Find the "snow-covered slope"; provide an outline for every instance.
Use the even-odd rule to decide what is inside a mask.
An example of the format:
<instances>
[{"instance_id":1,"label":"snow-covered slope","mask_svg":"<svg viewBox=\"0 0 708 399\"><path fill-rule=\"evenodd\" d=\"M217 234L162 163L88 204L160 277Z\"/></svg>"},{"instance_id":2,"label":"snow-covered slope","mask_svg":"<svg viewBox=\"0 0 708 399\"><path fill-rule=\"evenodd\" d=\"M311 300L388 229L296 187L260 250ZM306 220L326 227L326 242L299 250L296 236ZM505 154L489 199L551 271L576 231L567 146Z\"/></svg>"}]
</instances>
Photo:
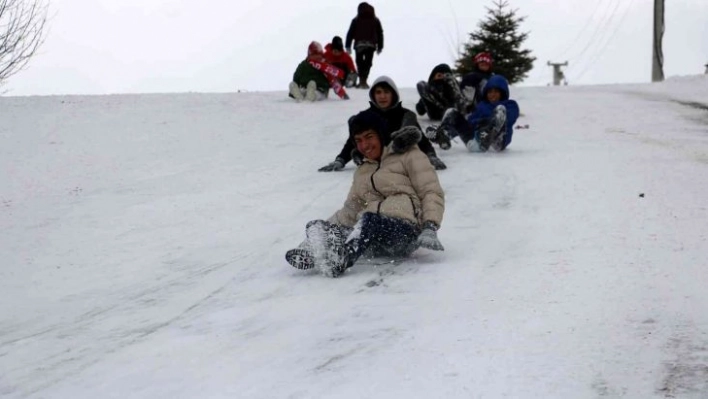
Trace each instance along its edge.
<instances>
[{"instance_id":1,"label":"snow-covered slope","mask_svg":"<svg viewBox=\"0 0 708 399\"><path fill-rule=\"evenodd\" d=\"M0 98L0 376L0 398L514 398L704 398L708 396L708 143L707 78L693 77L649 85L514 89L524 116L507 153L470 154L458 143L440 155L450 168L439 173L448 201L440 237L446 252L418 251L411 260L396 266L361 263L336 280L290 268L283 254L302 240L306 221L329 216L344 200L354 166L337 173L317 173L317 168L334 159L346 137L346 117L367 106L367 94L351 91L352 100L297 105L280 93L263 93ZM402 90L406 106L412 108L416 97L413 90Z\"/></svg>"}]
</instances>

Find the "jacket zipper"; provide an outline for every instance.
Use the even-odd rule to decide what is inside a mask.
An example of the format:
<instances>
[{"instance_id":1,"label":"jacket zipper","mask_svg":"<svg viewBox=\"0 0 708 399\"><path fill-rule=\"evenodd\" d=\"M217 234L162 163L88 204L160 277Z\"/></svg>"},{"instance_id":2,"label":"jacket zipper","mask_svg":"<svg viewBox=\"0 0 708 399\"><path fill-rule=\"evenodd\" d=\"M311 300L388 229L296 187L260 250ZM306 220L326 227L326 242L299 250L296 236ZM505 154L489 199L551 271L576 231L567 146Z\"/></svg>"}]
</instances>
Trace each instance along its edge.
<instances>
[{"instance_id":1,"label":"jacket zipper","mask_svg":"<svg viewBox=\"0 0 708 399\"><path fill-rule=\"evenodd\" d=\"M377 162L377 167L370 177L370 182L371 180L372 187L374 190L376 192L382 197L385 199L385 196L377 189L375 184L374 181L374 174L380 169L381 165L381 161ZM377 206L377 214L380 214L380 211L381 205L383 201L379 201L378 205Z\"/></svg>"}]
</instances>

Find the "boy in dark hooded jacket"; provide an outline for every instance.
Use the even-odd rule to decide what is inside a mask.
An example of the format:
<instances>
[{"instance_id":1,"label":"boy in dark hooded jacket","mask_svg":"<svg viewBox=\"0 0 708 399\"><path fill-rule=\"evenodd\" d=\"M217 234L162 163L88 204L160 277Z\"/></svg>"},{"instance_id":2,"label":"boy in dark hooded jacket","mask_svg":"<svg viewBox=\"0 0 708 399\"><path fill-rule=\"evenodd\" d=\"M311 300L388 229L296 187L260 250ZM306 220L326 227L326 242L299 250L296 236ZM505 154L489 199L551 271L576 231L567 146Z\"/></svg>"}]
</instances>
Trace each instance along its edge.
<instances>
[{"instance_id":1,"label":"boy in dark hooded jacket","mask_svg":"<svg viewBox=\"0 0 708 399\"><path fill-rule=\"evenodd\" d=\"M381 76L375 80L369 92L370 102L370 110L382 117L385 121L387 126L386 134L394 135L397 131L405 129L414 129L421 130L415 113L403 107L400 98L399 92L393 80L386 76ZM360 158L356 151L356 145L350 136L335 160L319 169L320 172L341 171L350 160L354 159L355 163L360 164ZM421 139L417 144L421 151L427 155L432 165L438 170L446 169L446 165L438 158L430 140L421 134ZM388 96L380 94L388 93ZM351 117L348 124L351 125Z\"/></svg>"},{"instance_id":2,"label":"boy in dark hooded jacket","mask_svg":"<svg viewBox=\"0 0 708 399\"><path fill-rule=\"evenodd\" d=\"M465 118L463 114L454 109L449 109L445 114L439 129L425 132L431 135L430 139L439 144L445 149L449 148L451 138L459 136L469 151L486 152L490 147L498 151L503 151L511 143L513 134L513 127L519 115L519 107L515 100L510 99L508 83L502 75L494 75L487 82L482 92L482 101L476 106L475 111Z\"/></svg>"},{"instance_id":3,"label":"boy in dark hooded jacket","mask_svg":"<svg viewBox=\"0 0 708 399\"><path fill-rule=\"evenodd\" d=\"M421 116L427 113L430 120L438 121L441 120L446 110L450 108L455 108L462 112L466 111L469 101L464 97L449 65L445 64L439 64L433 68L427 82L421 81L417 83L417 89L421 98L416 105L416 112Z\"/></svg>"},{"instance_id":4,"label":"boy in dark hooded jacket","mask_svg":"<svg viewBox=\"0 0 708 399\"><path fill-rule=\"evenodd\" d=\"M356 62L360 80L358 87L368 89L369 86L367 82L372 64L374 53L380 54L383 49L384 43L383 29L380 20L376 17L374 7L364 1L358 5L357 12L357 16L352 20L346 36L346 40L345 45L347 53L351 54L352 42L356 51Z\"/></svg>"}]
</instances>

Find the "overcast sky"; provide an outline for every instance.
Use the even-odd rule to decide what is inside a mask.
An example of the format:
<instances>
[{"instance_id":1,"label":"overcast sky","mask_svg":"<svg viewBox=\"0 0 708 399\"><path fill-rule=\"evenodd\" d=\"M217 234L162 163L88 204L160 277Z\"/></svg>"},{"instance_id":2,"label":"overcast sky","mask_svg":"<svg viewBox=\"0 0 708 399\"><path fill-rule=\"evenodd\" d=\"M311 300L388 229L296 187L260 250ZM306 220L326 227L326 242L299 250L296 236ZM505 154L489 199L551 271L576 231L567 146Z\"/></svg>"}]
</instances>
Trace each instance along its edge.
<instances>
[{"instance_id":1,"label":"overcast sky","mask_svg":"<svg viewBox=\"0 0 708 399\"><path fill-rule=\"evenodd\" d=\"M359 1L285 0L49 0L51 4L51 29L39 54L26 69L13 77L6 85L7 95L58 94L91 94L153 92L221 92L271 90L286 90L296 65L304 58L309 41L317 40L325 44L335 35L345 36ZM571 62L565 74L570 84L648 82L651 76L651 44L653 0L509 0L527 19L521 27L530 34L525 46L533 51L537 61L525 85L545 85L551 81L551 69L546 64L547 60ZM388 74L402 87L413 87L416 81L427 78L431 67L442 62L453 63L456 46L466 40L467 33L475 29L492 1L448 0L370 0L384 27L385 47L381 55L374 58L372 77ZM666 76L702 74L708 59L708 0L668 0L666 4L666 33L664 38L665 72Z\"/></svg>"}]
</instances>

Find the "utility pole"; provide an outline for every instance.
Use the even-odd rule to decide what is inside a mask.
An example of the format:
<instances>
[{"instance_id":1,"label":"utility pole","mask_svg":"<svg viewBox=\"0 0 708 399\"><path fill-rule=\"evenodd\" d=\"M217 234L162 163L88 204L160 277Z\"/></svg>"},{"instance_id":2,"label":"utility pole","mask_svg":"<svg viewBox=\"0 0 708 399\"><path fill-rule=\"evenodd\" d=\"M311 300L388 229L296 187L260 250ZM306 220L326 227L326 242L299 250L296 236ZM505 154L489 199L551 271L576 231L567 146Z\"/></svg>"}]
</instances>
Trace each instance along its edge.
<instances>
[{"instance_id":1,"label":"utility pole","mask_svg":"<svg viewBox=\"0 0 708 399\"><path fill-rule=\"evenodd\" d=\"M568 64L568 60L563 63L551 63L549 60L547 63L548 66L553 66L553 85L556 86L560 85L561 81L564 80L565 77L563 72L560 68L563 66L567 66Z\"/></svg>"},{"instance_id":2,"label":"utility pole","mask_svg":"<svg viewBox=\"0 0 708 399\"><path fill-rule=\"evenodd\" d=\"M664 61L662 45L662 41L665 28L664 21L664 4L665 0L654 0L654 18L653 31L652 82L664 81L664 76L663 67Z\"/></svg>"}]
</instances>

